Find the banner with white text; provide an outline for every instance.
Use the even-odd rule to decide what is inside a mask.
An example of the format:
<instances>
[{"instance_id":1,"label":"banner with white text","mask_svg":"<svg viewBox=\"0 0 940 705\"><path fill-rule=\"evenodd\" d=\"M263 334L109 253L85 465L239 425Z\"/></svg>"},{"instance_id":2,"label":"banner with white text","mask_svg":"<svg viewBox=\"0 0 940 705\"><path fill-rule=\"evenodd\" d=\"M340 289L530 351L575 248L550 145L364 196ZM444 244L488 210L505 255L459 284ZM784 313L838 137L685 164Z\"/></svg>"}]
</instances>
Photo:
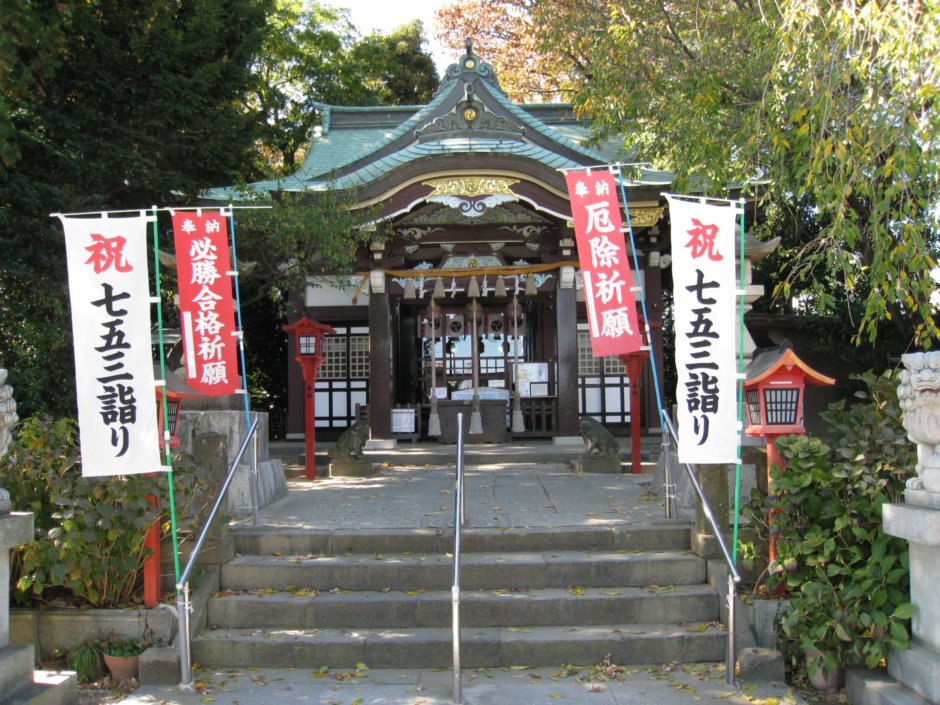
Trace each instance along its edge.
<instances>
[{"instance_id":1,"label":"banner with white text","mask_svg":"<svg viewBox=\"0 0 940 705\"><path fill-rule=\"evenodd\" d=\"M187 382L191 387L211 396L235 394L239 387L237 352L237 342L231 277L227 274L231 268L231 259L227 236L227 217L218 212L177 212L172 215L174 230L178 280L181 329Z\"/></svg>"},{"instance_id":2,"label":"banner with white text","mask_svg":"<svg viewBox=\"0 0 940 705\"><path fill-rule=\"evenodd\" d=\"M585 301L593 354L597 357L638 352L643 345L633 288L636 284L629 266L614 176L608 170L590 172L567 172L566 177L581 269Z\"/></svg>"},{"instance_id":3,"label":"banner with white text","mask_svg":"<svg viewBox=\"0 0 940 705\"><path fill-rule=\"evenodd\" d=\"M692 464L734 463L738 460L737 371L735 323L736 288L735 267L735 240L737 209L734 205L717 205L668 196L671 224L677 390L679 438L678 455L680 462Z\"/></svg>"},{"instance_id":4,"label":"banner with white text","mask_svg":"<svg viewBox=\"0 0 940 705\"><path fill-rule=\"evenodd\" d=\"M146 473L167 470L160 462L159 439L151 342L151 319L148 273L147 225L153 218L142 212L138 217L60 217L65 236L72 320L77 400L83 476L106 476Z\"/></svg>"}]
</instances>

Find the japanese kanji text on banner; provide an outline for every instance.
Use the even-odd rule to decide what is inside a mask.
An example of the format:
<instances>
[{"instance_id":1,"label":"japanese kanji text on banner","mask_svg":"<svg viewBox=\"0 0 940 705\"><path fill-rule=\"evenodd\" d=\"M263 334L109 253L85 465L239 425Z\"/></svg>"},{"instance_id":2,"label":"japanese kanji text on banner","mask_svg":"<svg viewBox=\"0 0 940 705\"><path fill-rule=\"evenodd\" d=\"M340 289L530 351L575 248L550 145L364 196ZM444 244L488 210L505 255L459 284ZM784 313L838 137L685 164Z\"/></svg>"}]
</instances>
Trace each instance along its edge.
<instances>
[{"instance_id":1,"label":"japanese kanji text on banner","mask_svg":"<svg viewBox=\"0 0 940 705\"><path fill-rule=\"evenodd\" d=\"M583 281L584 293L593 353L596 357L636 352L642 348L642 338L638 322L633 288L635 284L629 267L614 177L609 171L602 170L590 173L570 172L566 175Z\"/></svg>"},{"instance_id":2,"label":"japanese kanji text on banner","mask_svg":"<svg viewBox=\"0 0 940 705\"><path fill-rule=\"evenodd\" d=\"M173 216L179 288L181 328L187 381L190 386L210 396L234 394L239 386L232 286L228 272L232 263L227 238L226 216L216 212L207 213L177 212Z\"/></svg>"},{"instance_id":3,"label":"japanese kanji text on banner","mask_svg":"<svg viewBox=\"0 0 940 705\"><path fill-rule=\"evenodd\" d=\"M65 235L72 319L78 413L83 476L104 476L145 473L166 470L160 463L151 342L151 318L148 285L147 214L128 218L80 218L60 216Z\"/></svg>"},{"instance_id":4,"label":"japanese kanji text on banner","mask_svg":"<svg viewBox=\"0 0 940 705\"><path fill-rule=\"evenodd\" d=\"M735 258L734 254L736 207L708 204L668 196L672 226L672 262L674 287L675 347L679 433L678 456L680 462L695 464L735 463L738 457L737 377L735 335Z\"/></svg>"}]
</instances>

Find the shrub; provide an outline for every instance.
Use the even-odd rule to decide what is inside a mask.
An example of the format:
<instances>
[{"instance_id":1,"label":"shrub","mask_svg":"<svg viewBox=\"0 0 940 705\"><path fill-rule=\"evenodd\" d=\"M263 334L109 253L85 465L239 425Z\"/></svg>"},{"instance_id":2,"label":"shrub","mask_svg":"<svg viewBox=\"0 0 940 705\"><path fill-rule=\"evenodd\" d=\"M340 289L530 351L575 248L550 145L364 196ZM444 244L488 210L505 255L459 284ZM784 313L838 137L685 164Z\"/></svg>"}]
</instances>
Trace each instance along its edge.
<instances>
[{"instance_id":1,"label":"shrub","mask_svg":"<svg viewBox=\"0 0 940 705\"><path fill-rule=\"evenodd\" d=\"M867 390L857 393L858 402L851 406L836 403L823 415L830 428L829 444L802 435L779 439L777 444L787 467L770 469L776 496L768 501L774 513L773 528L777 533L777 561L780 568L771 578L770 586L784 585L794 608L780 618L783 637L794 652L817 652L809 666L811 673L823 665L829 672L839 666L861 663L873 668L885 658L889 649L905 649L909 641L907 621L914 611L909 599L908 547L906 541L884 534L880 509L884 503L902 501L904 482L912 473L916 460L916 450L906 437L897 400L895 375L866 373L860 376Z\"/></svg>"},{"instance_id":2,"label":"shrub","mask_svg":"<svg viewBox=\"0 0 940 705\"><path fill-rule=\"evenodd\" d=\"M5 457L0 458L0 486L9 489L14 510L34 512L35 540L14 550L11 574L11 595L18 604L64 598L82 605L97 607L125 606L140 601L145 534L156 519L165 525L168 519L150 504L148 496L167 497L167 474L83 479L81 475L76 438L77 427L72 420L35 417L22 421ZM204 506L204 490L196 483L196 472L174 473L174 487L179 517L184 517L181 531L198 522L202 513L193 509Z\"/></svg>"}]
</instances>

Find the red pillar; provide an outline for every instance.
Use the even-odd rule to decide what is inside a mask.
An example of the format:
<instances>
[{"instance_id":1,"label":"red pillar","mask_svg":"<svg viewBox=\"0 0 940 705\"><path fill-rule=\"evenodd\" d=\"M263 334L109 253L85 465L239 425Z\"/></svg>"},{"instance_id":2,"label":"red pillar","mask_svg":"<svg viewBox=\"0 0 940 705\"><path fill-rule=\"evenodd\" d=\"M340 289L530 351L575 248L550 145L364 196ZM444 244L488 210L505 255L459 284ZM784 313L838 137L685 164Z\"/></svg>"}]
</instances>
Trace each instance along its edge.
<instances>
[{"instance_id":1,"label":"red pillar","mask_svg":"<svg viewBox=\"0 0 940 705\"><path fill-rule=\"evenodd\" d=\"M776 447L776 439L779 437L775 435L767 435L767 479L768 497L772 498L776 496L770 473L771 468L774 464L783 470L784 465L784 461ZM768 514L768 528L770 533L769 540L769 559L772 563L777 556L776 545L777 538L774 532L773 525L773 515L779 510L770 510Z\"/></svg>"},{"instance_id":2,"label":"red pillar","mask_svg":"<svg viewBox=\"0 0 940 705\"><path fill-rule=\"evenodd\" d=\"M314 409L315 399L314 390L316 373L312 375L313 379L308 380L308 375L307 366L304 364L305 392L305 469L305 478L311 480L316 478L315 441L315 413Z\"/></svg>"},{"instance_id":3,"label":"red pillar","mask_svg":"<svg viewBox=\"0 0 940 705\"><path fill-rule=\"evenodd\" d=\"M144 559L143 570L144 606L148 608L154 608L159 604L161 592L161 581L160 520L158 516L149 529L144 539L144 548L150 550L149 555ZM158 507L158 499L150 494L146 500L154 507Z\"/></svg>"},{"instance_id":4,"label":"red pillar","mask_svg":"<svg viewBox=\"0 0 940 705\"><path fill-rule=\"evenodd\" d=\"M631 470L634 475L642 473L640 413L640 380L644 364L648 356L648 352L640 351L639 352L619 355L620 360L624 363L629 380L630 390L631 442Z\"/></svg>"}]
</instances>

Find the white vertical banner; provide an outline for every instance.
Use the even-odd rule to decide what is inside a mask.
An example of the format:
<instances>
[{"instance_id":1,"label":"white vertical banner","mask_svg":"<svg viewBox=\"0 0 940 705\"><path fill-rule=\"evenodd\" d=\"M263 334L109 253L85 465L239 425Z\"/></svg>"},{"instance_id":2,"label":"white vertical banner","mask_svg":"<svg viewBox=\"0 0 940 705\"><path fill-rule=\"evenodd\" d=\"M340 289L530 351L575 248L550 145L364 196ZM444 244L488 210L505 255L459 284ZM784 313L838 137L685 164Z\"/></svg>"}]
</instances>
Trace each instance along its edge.
<instances>
[{"instance_id":1,"label":"white vertical banner","mask_svg":"<svg viewBox=\"0 0 940 705\"><path fill-rule=\"evenodd\" d=\"M680 462L692 464L735 463L738 457L737 374L735 320L736 293L735 258L736 204L716 205L668 195L671 224L677 390L679 438L678 455Z\"/></svg>"},{"instance_id":2,"label":"white vertical banner","mask_svg":"<svg viewBox=\"0 0 940 705\"><path fill-rule=\"evenodd\" d=\"M145 212L135 217L60 217L65 235L72 319L78 413L83 476L107 476L146 473L167 470L160 462L158 429L151 343L151 314L148 281L147 225L154 218Z\"/></svg>"}]
</instances>

